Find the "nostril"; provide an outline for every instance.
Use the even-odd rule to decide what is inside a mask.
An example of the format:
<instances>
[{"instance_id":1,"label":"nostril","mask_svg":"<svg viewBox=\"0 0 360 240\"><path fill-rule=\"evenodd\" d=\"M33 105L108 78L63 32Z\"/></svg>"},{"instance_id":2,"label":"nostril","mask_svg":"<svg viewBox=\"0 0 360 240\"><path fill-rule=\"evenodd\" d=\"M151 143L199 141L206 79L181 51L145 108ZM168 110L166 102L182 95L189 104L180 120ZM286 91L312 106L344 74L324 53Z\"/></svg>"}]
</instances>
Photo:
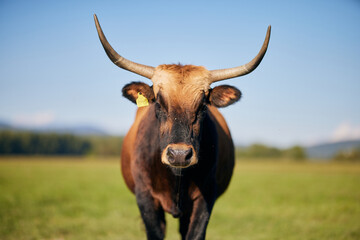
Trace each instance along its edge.
<instances>
[{"instance_id":1,"label":"nostril","mask_svg":"<svg viewBox=\"0 0 360 240\"><path fill-rule=\"evenodd\" d=\"M185 160L188 161L192 158L193 153L192 148L191 148L187 150L186 153Z\"/></svg>"},{"instance_id":2,"label":"nostril","mask_svg":"<svg viewBox=\"0 0 360 240\"><path fill-rule=\"evenodd\" d=\"M175 153L174 151L170 146L167 150L167 158L169 162L170 163L174 163L175 161Z\"/></svg>"}]
</instances>

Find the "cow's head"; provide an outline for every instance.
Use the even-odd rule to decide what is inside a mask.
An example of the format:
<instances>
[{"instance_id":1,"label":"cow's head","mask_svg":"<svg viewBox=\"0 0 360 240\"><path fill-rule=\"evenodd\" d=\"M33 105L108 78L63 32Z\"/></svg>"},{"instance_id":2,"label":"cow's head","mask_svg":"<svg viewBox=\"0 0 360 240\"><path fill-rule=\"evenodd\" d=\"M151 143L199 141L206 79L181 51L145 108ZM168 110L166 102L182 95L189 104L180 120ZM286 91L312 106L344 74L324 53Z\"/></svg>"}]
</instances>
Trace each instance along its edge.
<instances>
[{"instance_id":1,"label":"cow's head","mask_svg":"<svg viewBox=\"0 0 360 240\"><path fill-rule=\"evenodd\" d=\"M144 83L137 82L126 85L123 89L123 95L134 103L138 97L138 92L147 98L152 106L151 111L154 111L160 127L160 145L162 153L161 159L163 163L176 167L187 167L196 164L198 158L200 138L202 129L202 123L207 111L207 105L211 104L217 107L225 107L235 102L240 99L241 95L240 91L233 87L225 85L216 87L212 90L208 81L211 72L202 67L187 65L161 65L156 67L152 79L153 83L152 87Z\"/></svg>"},{"instance_id":2,"label":"cow's head","mask_svg":"<svg viewBox=\"0 0 360 240\"><path fill-rule=\"evenodd\" d=\"M228 69L214 70L210 71L203 67L190 65L160 65L156 68L136 63L126 59L119 55L111 46L106 39L102 31L96 16L94 15L96 25L100 40L108 56L117 66L150 79L154 85L150 86L139 82L126 85L123 89L123 95L135 103L139 93L146 97L150 103L150 109L154 111L160 127L160 133L161 161L165 164L179 168L185 168L197 163L199 150L200 138L204 119L206 115L208 105L213 105L217 107L225 107L239 100L241 96L241 92L234 87L226 85L218 86L212 89L210 85L214 82L245 75L253 71L260 63L266 52L270 36L270 27L269 25L264 43L258 55L250 62L244 65L237 67Z\"/></svg>"}]
</instances>

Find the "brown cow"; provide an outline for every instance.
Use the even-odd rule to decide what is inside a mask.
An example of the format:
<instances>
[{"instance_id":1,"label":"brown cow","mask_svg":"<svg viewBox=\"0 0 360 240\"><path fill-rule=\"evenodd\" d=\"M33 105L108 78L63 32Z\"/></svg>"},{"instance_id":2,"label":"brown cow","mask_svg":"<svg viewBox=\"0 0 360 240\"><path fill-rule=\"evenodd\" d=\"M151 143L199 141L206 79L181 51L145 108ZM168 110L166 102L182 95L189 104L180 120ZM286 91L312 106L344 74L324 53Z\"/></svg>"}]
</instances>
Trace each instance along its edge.
<instances>
[{"instance_id":1,"label":"brown cow","mask_svg":"<svg viewBox=\"0 0 360 240\"><path fill-rule=\"evenodd\" d=\"M108 56L117 66L150 79L154 83L151 87L145 83L137 82L130 83L123 88L123 95L131 101L135 103L138 98L147 99L148 106L138 108L135 120L124 140L121 158L122 173L127 186L135 195L146 229L147 239L163 239L165 235L165 211L180 219L180 232L183 239L204 239L209 218L215 201L227 188L232 175L234 164L234 146L227 124L217 108L229 106L239 100L242 93L234 87L226 85L210 88L211 83L248 74L258 66L266 52L270 36L270 25L268 28L265 40L259 53L250 63L234 68L209 71L205 67L188 65L161 65L156 68L132 62L122 57L110 46L103 33L96 16L94 15L96 26L100 40Z\"/></svg>"}]
</instances>

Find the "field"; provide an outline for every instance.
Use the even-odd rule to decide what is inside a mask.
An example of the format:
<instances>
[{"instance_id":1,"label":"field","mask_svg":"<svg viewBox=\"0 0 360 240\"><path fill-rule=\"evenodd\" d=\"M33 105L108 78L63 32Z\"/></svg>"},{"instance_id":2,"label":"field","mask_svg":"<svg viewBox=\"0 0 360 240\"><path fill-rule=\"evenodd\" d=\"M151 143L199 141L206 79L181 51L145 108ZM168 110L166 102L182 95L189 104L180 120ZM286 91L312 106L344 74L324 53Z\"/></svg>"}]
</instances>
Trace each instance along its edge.
<instances>
[{"instance_id":1,"label":"field","mask_svg":"<svg viewBox=\"0 0 360 240\"><path fill-rule=\"evenodd\" d=\"M118 160L112 159L65 158L45 157L22 158L17 157L7 158L1 157L0 162L0 240L19 240L42 239L46 240L105 239L109 240L116 239L145 239L144 231L134 197L126 188L120 174ZM288 161L238 161L229 190L216 202L207 233L208 240L225 239L288 239L317 239L360 239L360 165L346 164L295 163ZM177 230L177 221L167 214L168 227L166 239L180 239Z\"/></svg>"}]
</instances>

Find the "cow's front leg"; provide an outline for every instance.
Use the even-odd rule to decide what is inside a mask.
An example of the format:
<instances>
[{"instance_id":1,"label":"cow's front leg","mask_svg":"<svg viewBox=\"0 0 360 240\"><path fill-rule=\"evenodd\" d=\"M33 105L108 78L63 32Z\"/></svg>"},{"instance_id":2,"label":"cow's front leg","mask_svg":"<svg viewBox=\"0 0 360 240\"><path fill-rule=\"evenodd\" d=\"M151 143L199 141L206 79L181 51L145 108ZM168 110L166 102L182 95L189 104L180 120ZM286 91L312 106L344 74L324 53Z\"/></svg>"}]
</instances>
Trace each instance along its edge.
<instances>
[{"instance_id":1,"label":"cow's front leg","mask_svg":"<svg viewBox=\"0 0 360 240\"><path fill-rule=\"evenodd\" d=\"M161 206L160 203L151 196L150 192L147 191L143 192L136 192L136 198L139 209L146 229L147 239L152 240L164 239L165 233L165 229L166 225L164 211Z\"/></svg>"},{"instance_id":2,"label":"cow's front leg","mask_svg":"<svg viewBox=\"0 0 360 240\"><path fill-rule=\"evenodd\" d=\"M187 228L186 240L200 240L205 239L206 231L210 216L212 207L213 207L213 202L206 202L204 198L202 197L198 197L193 203L193 207L192 212L190 218L188 218L188 224L189 224ZM186 219L182 219L179 221L183 224L186 224ZM184 229L186 229L186 226L183 226Z\"/></svg>"}]
</instances>

